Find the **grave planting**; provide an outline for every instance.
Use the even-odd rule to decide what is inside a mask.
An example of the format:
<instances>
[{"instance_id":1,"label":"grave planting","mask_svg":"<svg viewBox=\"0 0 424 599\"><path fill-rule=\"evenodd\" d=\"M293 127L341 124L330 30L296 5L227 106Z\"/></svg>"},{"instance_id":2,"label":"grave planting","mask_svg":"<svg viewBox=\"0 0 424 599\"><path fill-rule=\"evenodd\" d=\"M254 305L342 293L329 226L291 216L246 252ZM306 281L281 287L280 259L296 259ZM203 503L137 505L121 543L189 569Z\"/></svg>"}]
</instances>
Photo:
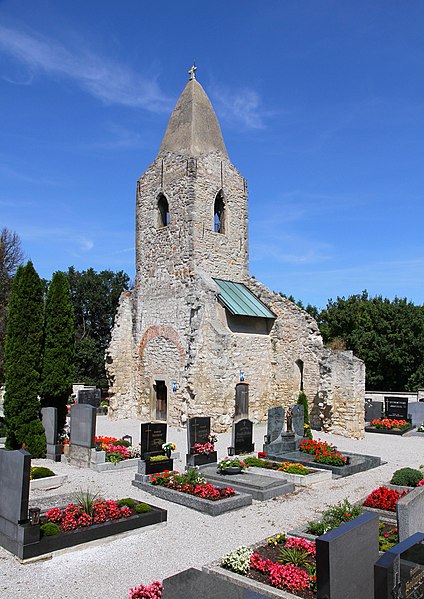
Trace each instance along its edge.
<instances>
[{"instance_id":1,"label":"grave planting","mask_svg":"<svg viewBox=\"0 0 424 599\"><path fill-rule=\"evenodd\" d=\"M345 466L348 461L347 457L342 456L335 446L329 443L318 440L308 440L301 441L299 449L302 452L314 456L313 461L317 463L341 467Z\"/></svg>"},{"instance_id":2,"label":"grave planting","mask_svg":"<svg viewBox=\"0 0 424 599\"><path fill-rule=\"evenodd\" d=\"M406 495L409 491L401 491L383 486L373 490L367 497L363 503L364 506L390 512L396 512L396 505L400 498Z\"/></svg>"}]
</instances>

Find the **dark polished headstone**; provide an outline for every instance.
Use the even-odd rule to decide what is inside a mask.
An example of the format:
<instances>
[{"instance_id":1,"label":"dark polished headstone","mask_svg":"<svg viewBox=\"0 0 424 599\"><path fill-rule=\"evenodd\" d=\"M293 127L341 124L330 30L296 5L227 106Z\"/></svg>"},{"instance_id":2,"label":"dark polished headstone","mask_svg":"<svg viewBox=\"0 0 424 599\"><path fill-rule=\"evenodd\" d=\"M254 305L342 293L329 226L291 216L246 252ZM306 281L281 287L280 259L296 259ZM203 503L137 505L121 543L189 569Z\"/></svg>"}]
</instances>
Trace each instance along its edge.
<instances>
[{"instance_id":1,"label":"dark polished headstone","mask_svg":"<svg viewBox=\"0 0 424 599\"><path fill-rule=\"evenodd\" d=\"M378 514L366 513L353 520L349 521L321 536L316 539L317 593L317 599L374 599L374 566L379 556L378 528L379 520Z\"/></svg>"},{"instance_id":2,"label":"dark polished headstone","mask_svg":"<svg viewBox=\"0 0 424 599\"><path fill-rule=\"evenodd\" d=\"M167 423L160 422L141 423L141 458L146 459L150 454L151 456L165 454L161 446L166 443L167 431Z\"/></svg>"},{"instance_id":3,"label":"dark polished headstone","mask_svg":"<svg viewBox=\"0 0 424 599\"><path fill-rule=\"evenodd\" d=\"M77 396L77 402L80 404L86 404L91 405L97 408L100 406L101 400L101 390L96 388L91 389L83 389L78 391Z\"/></svg>"},{"instance_id":4,"label":"dark polished headstone","mask_svg":"<svg viewBox=\"0 0 424 599\"><path fill-rule=\"evenodd\" d=\"M246 453L254 451L253 437L253 423L248 419L242 419L232 424L232 447L234 448L235 454Z\"/></svg>"},{"instance_id":5,"label":"dark polished headstone","mask_svg":"<svg viewBox=\"0 0 424 599\"><path fill-rule=\"evenodd\" d=\"M73 445L88 448L93 448L95 445L94 440L96 428L96 409L94 406L86 404L74 404L71 406L70 431L70 443Z\"/></svg>"},{"instance_id":6,"label":"dark polished headstone","mask_svg":"<svg viewBox=\"0 0 424 599\"><path fill-rule=\"evenodd\" d=\"M382 418L383 412L383 402L379 401L366 401L365 406L365 421L370 422L373 420Z\"/></svg>"},{"instance_id":7,"label":"dark polished headstone","mask_svg":"<svg viewBox=\"0 0 424 599\"><path fill-rule=\"evenodd\" d=\"M194 417L188 419L187 428L187 445L190 454L191 450L196 443L203 445L209 441L209 435L211 431L211 417Z\"/></svg>"},{"instance_id":8,"label":"dark polished headstone","mask_svg":"<svg viewBox=\"0 0 424 599\"><path fill-rule=\"evenodd\" d=\"M419 532L386 551L377 561L374 568L374 599L421 599L424 595L424 533Z\"/></svg>"},{"instance_id":9,"label":"dark polished headstone","mask_svg":"<svg viewBox=\"0 0 424 599\"><path fill-rule=\"evenodd\" d=\"M393 419L400 419L407 420L408 416L408 399L400 397L384 397L385 405L385 417Z\"/></svg>"},{"instance_id":10,"label":"dark polished headstone","mask_svg":"<svg viewBox=\"0 0 424 599\"><path fill-rule=\"evenodd\" d=\"M267 434L267 439L268 443L272 442L279 436L282 431L284 427L285 417L285 411L283 407L279 406L275 406L268 409Z\"/></svg>"},{"instance_id":11,"label":"dark polished headstone","mask_svg":"<svg viewBox=\"0 0 424 599\"><path fill-rule=\"evenodd\" d=\"M24 450L14 450L0 449L0 517L14 524L25 522L28 518L28 512L30 481L31 454Z\"/></svg>"}]
</instances>

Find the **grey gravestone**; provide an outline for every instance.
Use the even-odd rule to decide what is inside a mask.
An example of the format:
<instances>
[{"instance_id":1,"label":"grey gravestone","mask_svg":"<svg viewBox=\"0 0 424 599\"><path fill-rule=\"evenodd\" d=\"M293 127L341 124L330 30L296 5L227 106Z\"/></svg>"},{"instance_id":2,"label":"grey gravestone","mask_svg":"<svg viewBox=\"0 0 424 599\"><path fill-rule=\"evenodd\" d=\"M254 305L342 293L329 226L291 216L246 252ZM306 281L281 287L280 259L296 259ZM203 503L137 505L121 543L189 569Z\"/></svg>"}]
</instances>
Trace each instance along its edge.
<instances>
[{"instance_id":1,"label":"grey gravestone","mask_svg":"<svg viewBox=\"0 0 424 599\"><path fill-rule=\"evenodd\" d=\"M385 405L385 415L387 418L398 419L402 419L406 420L408 417L408 399L399 397L384 397Z\"/></svg>"},{"instance_id":2,"label":"grey gravestone","mask_svg":"<svg viewBox=\"0 0 424 599\"><path fill-rule=\"evenodd\" d=\"M28 512L30 479L31 454L24 450L17 450L13 451L4 449L0 449L0 518L3 518L15 524L28 520Z\"/></svg>"},{"instance_id":3,"label":"grey gravestone","mask_svg":"<svg viewBox=\"0 0 424 599\"><path fill-rule=\"evenodd\" d=\"M248 419L242 419L234 423L233 422L232 433L232 446L236 454L244 453L248 453L254 451L253 436L253 423Z\"/></svg>"},{"instance_id":4,"label":"grey gravestone","mask_svg":"<svg viewBox=\"0 0 424 599\"><path fill-rule=\"evenodd\" d=\"M146 459L147 455L160 455L165 453L162 449L162 444L166 443L167 429L167 423L150 423L141 423L141 453L142 459Z\"/></svg>"},{"instance_id":5,"label":"grey gravestone","mask_svg":"<svg viewBox=\"0 0 424 599\"><path fill-rule=\"evenodd\" d=\"M285 417L285 411L283 407L279 406L275 406L268 409L267 434L267 443L270 443L278 438L284 427Z\"/></svg>"},{"instance_id":6,"label":"grey gravestone","mask_svg":"<svg viewBox=\"0 0 424 599\"><path fill-rule=\"evenodd\" d=\"M304 409L303 405L297 404L291 406L292 414L292 428L294 433L298 436L303 438L304 434Z\"/></svg>"},{"instance_id":7,"label":"grey gravestone","mask_svg":"<svg viewBox=\"0 0 424 599\"><path fill-rule=\"evenodd\" d=\"M80 404L88 404L93 406L97 408L100 406L101 400L101 393L100 389L94 388L92 389L83 389L78 391L77 396L77 402Z\"/></svg>"},{"instance_id":8,"label":"grey gravestone","mask_svg":"<svg viewBox=\"0 0 424 599\"><path fill-rule=\"evenodd\" d=\"M193 417L188 420L187 428L187 432L188 438L187 438L189 454L195 443L204 444L210 440L208 438L211 431L211 421L210 417Z\"/></svg>"},{"instance_id":9,"label":"grey gravestone","mask_svg":"<svg viewBox=\"0 0 424 599\"><path fill-rule=\"evenodd\" d=\"M374 599L420 599L424 597L424 533L417 533L386 551L375 564L374 571Z\"/></svg>"},{"instance_id":10,"label":"grey gravestone","mask_svg":"<svg viewBox=\"0 0 424 599\"><path fill-rule=\"evenodd\" d=\"M365 421L370 422L373 420L381 418L383 414L383 402L379 401L366 400L365 405Z\"/></svg>"},{"instance_id":11,"label":"grey gravestone","mask_svg":"<svg viewBox=\"0 0 424 599\"><path fill-rule=\"evenodd\" d=\"M414 402L409 404L408 409L408 416L411 418L413 426L420 426L424 421L424 402Z\"/></svg>"},{"instance_id":12,"label":"grey gravestone","mask_svg":"<svg viewBox=\"0 0 424 599\"><path fill-rule=\"evenodd\" d=\"M403 541L418 532L424 532L424 487L420 486L415 488L399 499L396 505L397 520L399 535L399 541Z\"/></svg>"},{"instance_id":13,"label":"grey gravestone","mask_svg":"<svg viewBox=\"0 0 424 599\"><path fill-rule=\"evenodd\" d=\"M316 539L317 591L317 599L374 599L374 566L379 556L378 529L379 519L378 515L373 513L365 513Z\"/></svg>"},{"instance_id":14,"label":"grey gravestone","mask_svg":"<svg viewBox=\"0 0 424 599\"><path fill-rule=\"evenodd\" d=\"M41 409L42 419L42 423L45 431L46 439L47 444L54 445L57 443L57 408L53 407L46 407Z\"/></svg>"},{"instance_id":15,"label":"grey gravestone","mask_svg":"<svg viewBox=\"0 0 424 599\"><path fill-rule=\"evenodd\" d=\"M95 445L94 440L96 428L96 409L94 406L86 404L75 404L71 406L70 433L70 444L87 448L93 448Z\"/></svg>"}]
</instances>

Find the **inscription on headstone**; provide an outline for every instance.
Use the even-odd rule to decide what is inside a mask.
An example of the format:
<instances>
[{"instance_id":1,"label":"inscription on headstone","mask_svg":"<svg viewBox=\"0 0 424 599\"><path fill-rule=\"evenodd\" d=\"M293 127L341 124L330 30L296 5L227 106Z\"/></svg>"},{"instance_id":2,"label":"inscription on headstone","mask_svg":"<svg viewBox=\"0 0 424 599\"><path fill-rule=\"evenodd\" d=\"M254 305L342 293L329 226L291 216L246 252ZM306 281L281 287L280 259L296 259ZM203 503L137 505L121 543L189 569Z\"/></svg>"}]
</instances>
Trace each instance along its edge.
<instances>
[{"instance_id":1,"label":"inscription on headstone","mask_svg":"<svg viewBox=\"0 0 424 599\"><path fill-rule=\"evenodd\" d=\"M408 417L408 399L399 397L384 397L385 405L385 416L388 418L397 419L401 419L406 420Z\"/></svg>"},{"instance_id":2,"label":"inscription on headstone","mask_svg":"<svg viewBox=\"0 0 424 599\"><path fill-rule=\"evenodd\" d=\"M93 448L95 445L94 441L96 426L96 409L94 406L86 404L75 404L71 406L70 433L70 444L87 448Z\"/></svg>"},{"instance_id":3,"label":"inscription on headstone","mask_svg":"<svg viewBox=\"0 0 424 599\"><path fill-rule=\"evenodd\" d=\"M376 563L374 570L375 599L421 599L424 595L424 533L416 533L401 543L391 548L383 554Z\"/></svg>"},{"instance_id":4,"label":"inscription on headstone","mask_svg":"<svg viewBox=\"0 0 424 599\"><path fill-rule=\"evenodd\" d=\"M141 423L141 455L143 459L146 459L147 454L152 455L159 455L164 453L162 449L162 444L166 443L167 427L166 423L150 423Z\"/></svg>"},{"instance_id":5,"label":"inscription on headstone","mask_svg":"<svg viewBox=\"0 0 424 599\"><path fill-rule=\"evenodd\" d=\"M284 427L285 417L285 411L283 407L279 406L275 406L268 409L267 434L267 442L270 443L276 440L279 436Z\"/></svg>"},{"instance_id":6,"label":"inscription on headstone","mask_svg":"<svg viewBox=\"0 0 424 599\"><path fill-rule=\"evenodd\" d=\"M208 437L211 431L211 421L210 417L193 417L188 420L187 428L187 432L188 438L187 438L189 453L193 446L197 443L203 445L209 441Z\"/></svg>"},{"instance_id":7,"label":"inscription on headstone","mask_svg":"<svg viewBox=\"0 0 424 599\"><path fill-rule=\"evenodd\" d=\"M232 446L234 449L236 454L242 453L246 453L250 452L254 450L253 439L253 423L248 419L242 419L234 423L233 422L232 433Z\"/></svg>"},{"instance_id":8,"label":"inscription on headstone","mask_svg":"<svg viewBox=\"0 0 424 599\"><path fill-rule=\"evenodd\" d=\"M101 393L100 389L92 388L94 389L83 389L78 391L77 396L77 402L80 404L88 404L93 406L97 408L100 406L101 400Z\"/></svg>"}]
</instances>

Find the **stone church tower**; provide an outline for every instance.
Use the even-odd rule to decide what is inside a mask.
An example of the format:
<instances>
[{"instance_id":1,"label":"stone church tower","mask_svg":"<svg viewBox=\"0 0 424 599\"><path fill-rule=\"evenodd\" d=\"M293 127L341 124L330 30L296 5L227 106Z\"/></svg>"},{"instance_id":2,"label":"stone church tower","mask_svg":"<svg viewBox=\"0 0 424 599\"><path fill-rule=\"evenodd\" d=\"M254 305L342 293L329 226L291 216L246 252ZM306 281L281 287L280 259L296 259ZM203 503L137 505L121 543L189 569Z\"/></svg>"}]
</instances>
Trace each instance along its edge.
<instances>
[{"instance_id":1,"label":"stone church tower","mask_svg":"<svg viewBox=\"0 0 424 599\"><path fill-rule=\"evenodd\" d=\"M249 275L248 242L247 183L230 161L216 116L209 100L191 69L189 80L176 104L156 158L137 182L136 203L136 288L122 295L106 359L110 384L110 414L112 418L139 418L144 421L165 419L171 426L182 426L193 415L211 415L215 431L226 430L235 418L247 415L258 423L266 418L268 408L274 405L288 405L296 401L300 390L304 390L309 400L312 422L334 432L356 437L363 436L365 380L364 364L349 352L337 352L324 348L316 322L305 312L289 301L272 292Z\"/></svg>"}]
</instances>

